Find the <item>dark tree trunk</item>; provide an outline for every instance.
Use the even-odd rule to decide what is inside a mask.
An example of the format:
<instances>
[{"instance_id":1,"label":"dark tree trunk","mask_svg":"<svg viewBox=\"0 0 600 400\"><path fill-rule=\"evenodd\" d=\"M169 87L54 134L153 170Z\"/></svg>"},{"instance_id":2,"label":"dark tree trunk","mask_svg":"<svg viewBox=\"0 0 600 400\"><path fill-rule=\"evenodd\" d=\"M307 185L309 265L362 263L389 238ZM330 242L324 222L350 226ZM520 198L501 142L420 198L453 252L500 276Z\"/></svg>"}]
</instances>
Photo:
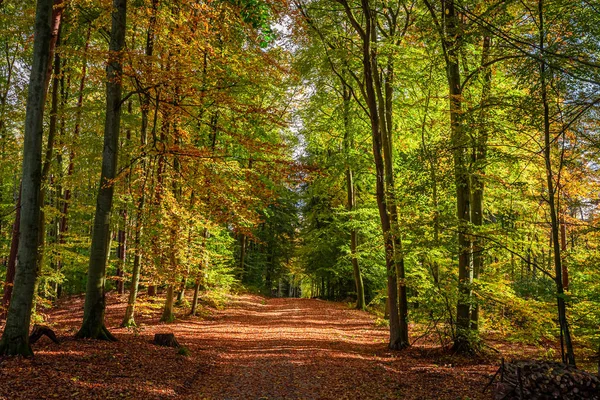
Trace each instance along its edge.
<instances>
[{"instance_id":1,"label":"dark tree trunk","mask_svg":"<svg viewBox=\"0 0 600 400\"><path fill-rule=\"evenodd\" d=\"M562 259L561 258L560 230L558 212L556 205L556 195L558 186L554 182L555 179L552 164L552 144L556 139L551 137L550 114L549 102L547 92L547 67L545 59L545 44L544 7L543 0L539 0L538 3L539 34L541 59L539 67L540 71L541 97L542 95L543 111L544 151L548 193L547 198L551 219L551 233L555 272L555 283L557 290L557 301L558 317L561 334L561 345L563 362L567 364L575 366L575 359L573 346L566 314L566 305L564 296Z\"/></svg>"},{"instance_id":2,"label":"dark tree trunk","mask_svg":"<svg viewBox=\"0 0 600 400\"><path fill-rule=\"evenodd\" d=\"M387 276L387 288L389 303L389 314L390 336L389 349L398 349L403 347L403 335L400 323L398 304L398 286L394 248L394 240L386 197L385 182L385 166L382 152L383 148L380 119L375 88L374 74L378 73L376 69L377 63L377 49L371 45L377 41L375 19L368 0L361 0L361 6L365 17L364 20L365 24L364 29L357 21L348 3L344 0L343 4L347 16L361 38L362 46L362 54L363 74L367 106L371 124L372 147L376 173L376 198L384 242Z\"/></svg>"},{"instance_id":3,"label":"dark tree trunk","mask_svg":"<svg viewBox=\"0 0 600 400\"><path fill-rule=\"evenodd\" d=\"M94 223L84 311L83 324L76 336L80 338L90 338L108 340L116 340L104 326L105 300L105 282L107 255L107 248L109 240L110 216L113 201L114 185L113 181L116 176L117 168L117 158L122 104L121 103L122 55L120 54L124 47L126 26L126 0L113 0L113 6L110 48L111 54L107 69L106 115L102 169L100 181Z\"/></svg>"},{"instance_id":4,"label":"dark tree trunk","mask_svg":"<svg viewBox=\"0 0 600 400\"><path fill-rule=\"evenodd\" d=\"M53 0L38 0L36 10L33 52L33 60L28 91L24 139L21 202L20 237L17 256L18 264L16 271L13 290L4 331L0 343L0 355L18 355L29 356L33 355L29 342L29 330L36 277L36 268L40 214L39 193L41 188L43 123L46 77L50 61L51 23Z\"/></svg>"},{"instance_id":5,"label":"dark tree trunk","mask_svg":"<svg viewBox=\"0 0 600 400\"><path fill-rule=\"evenodd\" d=\"M135 325L134 317L135 311L135 305L138 293L141 270L141 263L142 253L140 248L143 228L143 215L146 198L145 190L148 176L147 165L145 157L141 162L142 171L145 171L145 175L139 198L136 214L136 224L134 241L135 251L132 274L132 280L128 303L122 326L131 326ZM141 146L143 150L147 142L148 124L150 105L150 96L147 91L141 98L142 107L141 108ZM158 0L152 0L152 13L150 17L146 43L146 48L145 52L146 56L151 57L153 53L156 16L158 5ZM153 285L148 288L148 296L155 296L154 289Z\"/></svg>"},{"instance_id":6,"label":"dark tree trunk","mask_svg":"<svg viewBox=\"0 0 600 400\"><path fill-rule=\"evenodd\" d=\"M51 106L50 121L45 156L42 168L41 181L43 183L47 181L52 163L57 128L58 99L61 68L61 63L60 58L57 53L53 65L49 60L45 80L45 94L47 92L54 65L54 75L52 92L51 97ZM46 192L46 185L42 184L40 188L39 199L40 208L38 238L39 245L38 250L37 270L36 274L39 276L42 267L45 243L46 218L43 208L45 204ZM54 57L56 47L59 43L63 8L62 4L63 0L55 0L52 16L51 27L51 35L49 51L50 60Z\"/></svg>"},{"instance_id":7,"label":"dark tree trunk","mask_svg":"<svg viewBox=\"0 0 600 400\"><path fill-rule=\"evenodd\" d=\"M471 222L476 228L483 226L483 204L485 184L484 177L486 169L488 132L487 127L487 114L488 100L491 89L492 72L491 67L487 66L491 43L490 35L486 33L483 38L482 57L481 63L483 71L483 85L480 104L481 112L479 118L479 124L473 150L473 158L474 171L471 177L472 198L471 199ZM473 237L472 249L473 265L473 281L478 280L484 263L484 256L483 252L484 248L483 240L478 234ZM479 304L474 300L471 312L471 329L477 331L479 327Z\"/></svg>"},{"instance_id":8,"label":"dark tree trunk","mask_svg":"<svg viewBox=\"0 0 600 400\"><path fill-rule=\"evenodd\" d=\"M355 209L356 203L353 173L349 157L350 151L354 148L350 122L350 108L351 94L345 83L341 81L343 94L344 120L344 147L346 155L346 172L347 208L350 213ZM351 260L353 268L353 272L357 297L356 308L360 310L364 310L366 306L363 280L357 256L357 248L358 244L357 235L357 230L354 228L350 228L350 240Z\"/></svg>"},{"instance_id":9,"label":"dark tree trunk","mask_svg":"<svg viewBox=\"0 0 600 400\"><path fill-rule=\"evenodd\" d=\"M2 302L2 310L0 310L0 319L5 319L13 290L13 287L16 269L16 262L20 236L19 231L21 215L21 187L20 187L15 213L15 220L13 224L11 245L7 265L7 269L4 287L4 290Z\"/></svg>"},{"instance_id":10,"label":"dark tree trunk","mask_svg":"<svg viewBox=\"0 0 600 400\"><path fill-rule=\"evenodd\" d=\"M456 330L453 347L455 351L469 352L473 350L470 338L472 334L470 329L471 323L472 281L473 277L471 265L472 246L469 229L471 218L471 197L470 178L467 157L467 151L469 139L463 117L461 76L459 64L460 47L462 38L454 0L441 0L440 22L432 5L427 0L425 3L438 27L446 64L446 72L449 91L449 98L451 141L453 152L455 191L456 190L458 245L459 262L458 267L458 288L459 296L457 304Z\"/></svg>"}]
</instances>

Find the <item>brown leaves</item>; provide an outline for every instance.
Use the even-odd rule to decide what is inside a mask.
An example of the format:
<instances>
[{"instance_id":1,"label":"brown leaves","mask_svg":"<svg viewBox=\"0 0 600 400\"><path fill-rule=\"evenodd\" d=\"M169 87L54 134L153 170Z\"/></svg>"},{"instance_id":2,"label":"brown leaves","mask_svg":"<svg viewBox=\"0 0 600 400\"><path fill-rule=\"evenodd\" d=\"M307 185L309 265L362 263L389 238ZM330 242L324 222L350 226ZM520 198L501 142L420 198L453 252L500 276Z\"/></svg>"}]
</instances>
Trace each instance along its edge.
<instances>
[{"instance_id":1,"label":"brown leaves","mask_svg":"<svg viewBox=\"0 0 600 400\"><path fill-rule=\"evenodd\" d=\"M451 365L442 359L449 356L435 348L425 345L398 352L386 351L387 330L374 326L372 318L368 313L348 309L345 305L309 299L267 299L257 296L234 296L226 310L211 310L212 316L204 319L185 318L168 325L158 324L160 309L148 316L140 317L141 327L134 330L118 328L125 306L115 295L108 298L107 326L120 340L116 343L70 339L80 319L81 298L70 299L51 312L50 317L53 327L63 342L59 348L44 337L35 345L36 355L32 360L7 359L0 366L0 398L21 399L41 398L132 399L188 398L193 399L284 399L430 399L485 398L481 390L494 366L460 362L454 358ZM188 358L178 355L174 349L154 346L150 343L155 332L173 332L180 343L190 350Z\"/></svg>"}]
</instances>

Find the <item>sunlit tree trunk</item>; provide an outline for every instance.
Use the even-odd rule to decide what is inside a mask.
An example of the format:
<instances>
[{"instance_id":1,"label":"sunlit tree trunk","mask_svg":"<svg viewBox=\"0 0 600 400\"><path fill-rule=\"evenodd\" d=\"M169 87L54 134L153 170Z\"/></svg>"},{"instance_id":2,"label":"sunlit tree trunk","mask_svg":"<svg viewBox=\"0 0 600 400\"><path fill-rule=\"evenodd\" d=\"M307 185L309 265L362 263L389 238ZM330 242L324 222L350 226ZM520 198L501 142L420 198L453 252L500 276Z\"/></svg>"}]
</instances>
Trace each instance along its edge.
<instances>
[{"instance_id":1,"label":"sunlit tree trunk","mask_svg":"<svg viewBox=\"0 0 600 400\"><path fill-rule=\"evenodd\" d=\"M441 0L441 6L440 21L434 8L430 2L425 0L426 4L439 31L446 67L446 73L449 91L450 125L452 151L454 164L454 179L456 192L458 243L458 288L459 296L457 304L456 329L453 347L455 351L466 352L472 352L471 329L471 311L473 274L471 260L472 245L470 238L471 202L471 189L467 155L469 140L463 116L461 75L459 63L460 46L462 38L454 0Z\"/></svg>"},{"instance_id":2,"label":"sunlit tree trunk","mask_svg":"<svg viewBox=\"0 0 600 400\"><path fill-rule=\"evenodd\" d=\"M107 68L106 115L102 169L97 199L96 211L93 230L90 260L88 271L83 323L76 337L109 340L115 339L106 328L104 324L105 302L105 281L107 257L107 249L110 231L110 216L112 208L114 188L113 180L116 176L117 168L117 159L122 103L121 105L122 79L122 57L120 53L124 47L126 26L126 0L113 0L113 7L109 63Z\"/></svg>"},{"instance_id":3,"label":"sunlit tree trunk","mask_svg":"<svg viewBox=\"0 0 600 400\"><path fill-rule=\"evenodd\" d=\"M29 82L23 150L23 160L21 200L20 238L17 256L18 264L16 271L13 290L5 327L0 343L0 355L18 355L29 356L33 354L29 344L29 329L36 277L36 268L38 244L40 208L39 197L42 169L41 160L42 156L43 118L46 93L45 86L47 71L51 57L49 49L52 34L51 23L53 0L38 0L36 9L34 43L33 48L33 60Z\"/></svg>"},{"instance_id":4,"label":"sunlit tree trunk","mask_svg":"<svg viewBox=\"0 0 600 400\"><path fill-rule=\"evenodd\" d=\"M143 183L141 187L137 204L135 221L134 244L135 251L134 256L132 272L132 278L128 302L122 326L131 326L135 325L134 315L135 313L135 305L137 298L141 273L141 264L142 258L141 243L143 227L143 222L146 197L146 186L149 173L147 170L147 161L145 157L140 161L141 165L140 169L144 175ZM140 144L143 152L145 150L147 139L149 122L150 104L151 101L149 92L145 92L140 96L141 108L141 115ZM152 7L146 39L145 56L152 57L154 49L154 43L157 9L158 11L159 0L152 0ZM148 288L148 294L153 295Z\"/></svg>"},{"instance_id":5,"label":"sunlit tree trunk","mask_svg":"<svg viewBox=\"0 0 600 400\"><path fill-rule=\"evenodd\" d=\"M121 222L117 234L118 245L117 246L117 256L118 260L117 273L117 281L116 285L118 294L124 294L124 271L126 262L127 246L127 212L125 208L120 211Z\"/></svg>"},{"instance_id":6,"label":"sunlit tree trunk","mask_svg":"<svg viewBox=\"0 0 600 400\"><path fill-rule=\"evenodd\" d=\"M167 293L164 307L163 312L161 319L162 322L172 322L174 318L173 308L174 302L174 291L173 284L169 284L167 287Z\"/></svg>"}]
</instances>

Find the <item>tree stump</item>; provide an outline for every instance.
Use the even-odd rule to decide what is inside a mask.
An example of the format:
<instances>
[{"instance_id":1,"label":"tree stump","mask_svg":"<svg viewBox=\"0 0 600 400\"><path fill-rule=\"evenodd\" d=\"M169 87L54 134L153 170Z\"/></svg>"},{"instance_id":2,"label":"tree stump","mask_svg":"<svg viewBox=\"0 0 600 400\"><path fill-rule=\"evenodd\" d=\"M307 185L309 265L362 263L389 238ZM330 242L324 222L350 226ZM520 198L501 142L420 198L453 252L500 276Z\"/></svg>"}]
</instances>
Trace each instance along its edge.
<instances>
[{"instance_id":1,"label":"tree stump","mask_svg":"<svg viewBox=\"0 0 600 400\"><path fill-rule=\"evenodd\" d=\"M154 337L153 344L160 346L179 348L180 346L175 338L173 333L157 333Z\"/></svg>"},{"instance_id":2,"label":"tree stump","mask_svg":"<svg viewBox=\"0 0 600 400\"><path fill-rule=\"evenodd\" d=\"M60 343L52 329L46 326L35 324L30 335L29 340L30 345L38 341L42 336L46 336L56 344L60 344Z\"/></svg>"}]
</instances>

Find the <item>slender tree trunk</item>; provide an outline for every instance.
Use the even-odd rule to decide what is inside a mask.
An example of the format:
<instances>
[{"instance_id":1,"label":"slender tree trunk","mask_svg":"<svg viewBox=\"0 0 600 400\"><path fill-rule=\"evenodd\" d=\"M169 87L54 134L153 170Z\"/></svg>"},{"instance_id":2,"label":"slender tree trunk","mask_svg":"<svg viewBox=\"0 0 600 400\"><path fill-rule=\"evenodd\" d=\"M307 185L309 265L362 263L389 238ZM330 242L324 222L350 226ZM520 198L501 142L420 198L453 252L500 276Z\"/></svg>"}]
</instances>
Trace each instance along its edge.
<instances>
[{"instance_id":1,"label":"slender tree trunk","mask_svg":"<svg viewBox=\"0 0 600 400\"><path fill-rule=\"evenodd\" d=\"M182 278L179 286L179 290L177 292L176 300L176 304L181 305L183 302L185 298L185 289L187 285L187 273L189 273L189 270Z\"/></svg>"},{"instance_id":2,"label":"slender tree trunk","mask_svg":"<svg viewBox=\"0 0 600 400\"><path fill-rule=\"evenodd\" d=\"M50 55L50 59L55 58L54 63L49 62L47 69L45 81L45 91L47 92L51 76L54 75L52 92L51 97L51 107L50 120L45 157L43 162L41 179L42 183L39 195L40 210L39 229L39 242L37 268L37 275L39 276L42 267L45 243L46 223L44 208L48 183L47 181L52 163L57 129L58 98L60 81L61 67L61 61L59 56L55 52L56 45L59 45L63 6L62 5L62 0L55 0L52 16L51 27L51 37L49 51Z\"/></svg>"},{"instance_id":3,"label":"slender tree trunk","mask_svg":"<svg viewBox=\"0 0 600 400\"><path fill-rule=\"evenodd\" d=\"M548 196L547 197L551 219L551 233L555 272L555 282L557 290L557 301L558 317L561 333L561 347L563 339L566 350L562 352L563 362L575 366L575 359L573 346L566 314L566 305L564 295L561 259L560 230L558 216L558 211L556 205L556 195L558 184L554 183L554 174L552 164L552 160L551 147L554 140L551 136L550 121L550 110L547 89L547 68L545 58L545 43L544 8L543 0L538 0L538 11L541 61L539 66L540 70L540 79L543 108L544 144L544 155L546 171Z\"/></svg>"},{"instance_id":4,"label":"slender tree trunk","mask_svg":"<svg viewBox=\"0 0 600 400\"><path fill-rule=\"evenodd\" d=\"M481 63L483 70L483 85L480 104L481 110L479 118L479 126L473 149L473 160L474 172L471 176L472 199L471 222L476 228L483 226L483 204L485 183L484 178L486 169L488 132L487 127L487 115L488 99L490 94L492 74L491 67L487 66L491 42L490 35L486 33L483 39L482 58ZM473 272L473 280L477 281L483 266L484 260L484 256L483 252L484 246L483 240L479 235L475 235L472 242ZM474 300L471 312L471 329L477 332L479 325L479 304Z\"/></svg>"},{"instance_id":5,"label":"slender tree trunk","mask_svg":"<svg viewBox=\"0 0 600 400\"><path fill-rule=\"evenodd\" d=\"M194 291L191 310L190 315L194 316L196 315L199 296L199 294L201 287L201 279L199 273L195 281L194 287Z\"/></svg>"},{"instance_id":6,"label":"slender tree trunk","mask_svg":"<svg viewBox=\"0 0 600 400\"><path fill-rule=\"evenodd\" d=\"M76 336L80 338L90 338L108 340L116 340L104 326L105 300L106 250L109 241L110 215L112 208L114 185L113 181L116 176L117 168L117 156L122 103L121 102L122 57L120 53L123 49L125 41L126 21L126 0L113 0L113 7L109 64L107 68L106 118L104 138L104 146L102 168L97 201L93 232L85 302L83 324Z\"/></svg>"},{"instance_id":7,"label":"slender tree trunk","mask_svg":"<svg viewBox=\"0 0 600 400\"><path fill-rule=\"evenodd\" d=\"M458 284L459 298L457 304L456 332L453 347L455 351L464 352L473 352L470 329L471 317L472 283L473 276L471 260L472 247L469 232L471 210L470 195L471 197L470 180L467 160L468 136L463 122L462 111L462 91L459 58L461 42L461 34L454 0L441 0L442 10L441 16L443 33L441 37L446 63L446 72L449 90L451 141L453 150L454 176L456 191L459 265L458 263ZM436 18L432 6L427 3L432 15Z\"/></svg>"},{"instance_id":8,"label":"slender tree trunk","mask_svg":"<svg viewBox=\"0 0 600 400\"><path fill-rule=\"evenodd\" d=\"M21 186L19 189L19 194L16 206L15 215L15 220L13 224L11 245L7 265L7 269L2 302L2 310L0 310L0 319L4 319L7 313L13 291L13 287L16 270L16 263L19 240L19 230L21 215Z\"/></svg>"},{"instance_id":9,"label":"slender tree trunk","mask_svg":"<svg viewBox=\"0 0 600 400\"><path fill-rule=\"evenodd\" d=\"M362 46L362 59L367 108L369 112L373 148L373 152L376 174L376 198L384 242L387 276L387 289L389 302L390 326L390 332L389 349L398 349L402 347L402 336L398 308L398 290L395 259L394 254L394 242L386 200L385 185L385 170L382 152L382 142L379 112L377 105L377 98L374 86L374 76L377 72L373 67L377 65L377 49L371 46L376 40L376 32L375 19L368 0L361 0L361 7L365 17L365 25L364 30L355 18L347 2L343 2L346 14L357 32L361 36Z\"/></svg>"},{"instance_id":10,"label":"slender tree trunk","mask_svg":"<svg viewBox=\"0 0 600 400\"><path fill-rule=\"evenodd\" d=\"M121 295L125 293L124 286L124 271L126 262L127 242L127 212L124 207L120 212L122 220L117 235L118 242L117 253L118 262L117 273L117 283L116 285L118 294Z\"/></svg>"},{"instance_id":11,"label":"slender tree trunk","mask_svg":"<svg viewBox=\"0 0 600 400\"><path fill-rule=\"evenodd\" d=\"M54 151L54 146L57 130L60 77L61 71L61 61L59 55L55 53L53 80L51 95L51 107L45 158L42 166L41 185L39 196L40 211L39 222L38 255L36 276L40 276L44 258L44 252L46 237L46 221L44 209L49 184L48 179L52 163ZM56 37L55 44L60 44L60 17L57 24L53 21L53 31L56 26ZM37 284L34 293L37 293ZM50 76L47 76L48 81Z\"/></svg>"},{"instance_id":12,"label":"slender tree trunk","mask_svg":"<svg viewBox=\"0 0 600 400\"><path fill-rule=\"evenodd\" d=\"M38 0L36 10L33 52L33 62L30 77L27 102L24 140L21 200L20 238L17 256L18 261L12 294L5 327L0 343L0 355L16 355L31 356L33 353L29 344L29 329L36 277L36 267L38 243L39 217L40 212L39 195L41 184L42 164L41 166L42 150L44 105L46 94L45 88L47 72L51 57L49 49L52 35L51 23L53 0Z\"/></svg>"},{"instance_id":13,"label":"slender tree trunk","mask_svg":"<svg viewBox=\"0 0 600 400\"><path fill-rule=\"evenodd\" d=\"M394 74L393 67L393 63L390 58L387 65L387 69L384 75L385 80L383 86L378 74L375 74L374 82L378 100L380 120L380 129L382 138L386 188L386 196L390 219L392 236L394 245L394 263L396 272L398 288L398 302L399 324L400 341L397 347L402 348L409 346L408 332L408 310L407 291L405 281L405 270L403 249L396 201L395 184L393 166L392 127L393 127L392 119L393 91L392 86ZM372 70L377 71L377 66L375 63Z\"/></svg>"},{"instance_id":14,"label":"slender tree trunk","mask_svg":"<svg viewBox=\"0 0 600 400\"><path fill-rule=\"evenodd\" d=\"M206 247L206 243L209 236L209 232L207 228L204 228L203 233L203 239L201 249L202 254L201 255L200 262L195 282L193 300L190 315L195 315L196 313L199 295L199 291L201 290L203 281L204 271L206 267L207 263Z\"/></svg>"},{"instance_id":15,"label":"slender tree trunk","mask_svg":"<svg viewBox=\"0 0 600 400\"><path fill-rule=\"evenodd\" d=\"M343 81L342 83L344 115L344 146L346 154L346 171L347 207L348 211L352 213L356 206L355 190L354 186L353 173L350 163L349 156L351 150L353 150L353 144L350 122L350 108L351 94ZM360 310L364 310L366 306L363 280L357 255L357 230L353 226L350 230L350 240L351 260L353 268L353 272L357 297L356 308Z\"/></svg>"},{"instance_id":16,"label":"slender tree trunk","mask_svg":"<svg viewBox=\"0 0 600 400\"><path fill-rule=\"evenodd\" d=\"M366 97L370 118L374 160L376 172L376 198L384 241L387 276L387 288L389 303L389 318L390 332L389 349L399 349L403 347L403 335L400 321L398 305L398 286L394 247L394 240L387 203L385 187L385 167L382 152L383 147L381 131L381 124L384 122L380 120L373 75L378 73L374 68L377 64L377 50L372 45L376 40L376 32L375 19L368 0L361 0L362 10L365 16L365 28L362 32L362 58ZM354 21L352 14L346 2L346 14Z\"/></svg>"},{"instance_id":17,"label":"slender tree trunk","mask_svg":"<svg viewBox=\"0 0 600 400\"><path fill-rule=\"evenodd\" d=\"M146 172L139 200L136 219L135 246L136 252L134 258L134 262L132 274L132 285L125 317L123 323L124 326L134 325L134 313L141 271L141 260L142 254L140 250L143 226L143 213L146 199L145 188L148 172ZM145 54L148 58L153 55L156 19L159 0L152 0L152 8L147 35ZM147 142L148 123L150 106L150 96L147 91L141 98L141 113L142 117L141 130L141 145L144 150ZM148 296L156 296L154 285L148 286ZM146 167L147 163L144 157L141 162L142 164L142 171L146 171Z\"/></svg>"},{"instance_id":18,"label":"slender tree trunk","mask_svg":"<svg viewBox=\"0 0 600 400\"><path fill-rule=\"evenodd\" d=\"M243 282L244 276L245 261L246 253L246 249L247 237L242 232L240 235L240 253L239 270L239 274L240 280L242 280Z\"/></svg>"},{"instance_id":19,"label":"slender tree trunk","mask_svg":"<svg viewBox=\"0 0 600 400\"><path fill-rule=\"evenodd\" d=\"M78 138L80 130L82 114L83 98L87 73L87 55L89 47L91 31L91 24L87 32L84 50L80 84L79 85L79 91L77 103L77 107L73 137L73 142ZM67 186L64 191L59 226L58 242L63 246L69 229L68 220L68 212L71 199L71 189ZM69 153L69 163L67 169L67 177L72 177L74 170L74 159L75 159L74 142L73 144ZM68 98L65 90L63 90L63 110L65 106ZM60 297L61 288L59 284L56 297ZM57 265L57 270L62 269L62 260ZM70 78L67 82L67 87L69 86ZM62 130L64 127L64 120L62 123ZM64 77L60 79L64 83Z\"/></svg>"}]
</instances>

